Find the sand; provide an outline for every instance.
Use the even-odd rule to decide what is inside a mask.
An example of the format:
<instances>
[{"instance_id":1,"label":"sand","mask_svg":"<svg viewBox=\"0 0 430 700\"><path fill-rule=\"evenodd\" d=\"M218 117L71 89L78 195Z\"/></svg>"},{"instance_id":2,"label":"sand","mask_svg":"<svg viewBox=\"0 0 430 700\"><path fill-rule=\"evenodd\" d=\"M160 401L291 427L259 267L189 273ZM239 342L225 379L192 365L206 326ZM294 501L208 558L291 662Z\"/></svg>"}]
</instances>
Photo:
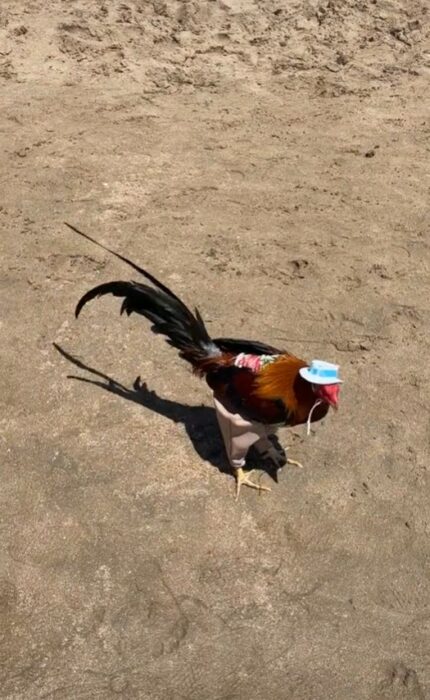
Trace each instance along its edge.
<instances>
[{"instance_id":1,"label":"sand","mask_svg":"<svg viewBox=\"0 0 430 700\"><path fill-rule=\"evenodd\" d=\"M425 0L297 0L289 3L245 0L3 1L0 8L1 170L0 228L1 309L0 376L1 466L0 647L1 697L13 700L104 700L117 697L144 700L422 700L430 695L430 626L429 323L430 319L429 148L430 8ZM117 298L95 300L76 322L72 311L82 292L104 281L136 277L127 266L66 229L67 220L151 270L189 303L198 305L212 334L257 338L310 359L316 357L339 363L344 380L341 407L307 436L302 428L281 433L282 442L306 468L284 467L275 483L263 470L262 480L273 492L261 496L246 488L237 504L208 390L141 317L120 317Z\"/></svg>"}]
</instances>

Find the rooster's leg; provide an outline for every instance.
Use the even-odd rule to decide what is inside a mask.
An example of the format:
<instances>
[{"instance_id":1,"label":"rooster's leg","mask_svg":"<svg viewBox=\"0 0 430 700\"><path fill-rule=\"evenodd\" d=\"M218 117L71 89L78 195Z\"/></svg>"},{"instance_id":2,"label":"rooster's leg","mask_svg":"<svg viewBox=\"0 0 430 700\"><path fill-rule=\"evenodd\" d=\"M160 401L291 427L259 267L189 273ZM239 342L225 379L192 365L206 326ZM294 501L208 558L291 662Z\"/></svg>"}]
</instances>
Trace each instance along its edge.
<instances>
[{"instance_id":1,"label":"rooster's leg","mask_svg":"<svg viewBox=\"0 0 430 700\"><path fill-rule=\"evenodd\" d=\"M269 459L278 470L286 464L290 464L302 468L303 466L300 462L287 458L287 450L284 450L279 444L278 449L269 437L275 437L275 433L267 431L267 435L262 436L254 446L260 455L264 460Z\"/></svg>"},{"instance_id":2,"label":"rooster's leg","mask_svg":"<svg viewBox=\"0 0 430 700\"><path fill-rule=\"evenodd\" d=\"M270 460L277 470L286 464L286 455L283 449L277 449L267 437L262 437L254 446L255 448L263 460Z\"/></svg>"},{"instance_id":3,"label":"rooster's leg","mask_svg":"<svg viewBox=\"0 0 430 700\"><path fill-rule=\"evenodd\" d=\"M251 472L244 472L247 454L251 446L258 442L262 435L261 426L255 424L250 421L245 419L239 414L230 412L226 406L215 397L214 398L217 418L221 430L228 459L236 480L236 500L238 500L240 494L241 486L245 485L260 491L269 491L272 489L253 482L249 477Z\"/></svg>"},{"instance_id":4,"label":"rooster's leg","mask_svg":"<svg viewBox=\"0 0 430 700\"><path fill-rule=\"evenodd\" d=\"M283 449L276 438L276 431L273 431L273 428L266 428L266 434L262 436L254 446L263 459L269 459L276 468L276 469L280 469L286 464L292 464L299 468L304 466L294 459L289 459L287 456L287 450Z\"/></svg>"},{"instance_id":5,"label":"rooster's leg","mask_svg":"<svg viewBox=\"0 0 430 700\"><path fill-rule=\"evenodd\" d=\"M239 500L240 490L242 485L251 487L260 491L271 491L270 487L263 486L254 482L249 479L250 473L251 475L253 471L245 472L242 467L237 467L239 468L234 468L234 473L236 480L236 500Z\"/></svg>"}]
</instances>

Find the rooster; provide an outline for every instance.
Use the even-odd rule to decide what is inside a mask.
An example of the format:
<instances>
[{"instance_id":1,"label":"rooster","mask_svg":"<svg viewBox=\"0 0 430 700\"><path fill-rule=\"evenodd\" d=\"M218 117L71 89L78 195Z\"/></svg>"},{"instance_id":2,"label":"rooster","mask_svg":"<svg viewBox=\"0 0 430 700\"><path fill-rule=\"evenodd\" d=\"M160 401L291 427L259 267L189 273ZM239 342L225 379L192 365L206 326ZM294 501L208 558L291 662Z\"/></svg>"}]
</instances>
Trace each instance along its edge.
<instances>
[{"instance_id":1,"label":"rooster","mask_svg":"<svg viewBox=\"0 0 430 700\"><path fill-rule=\"evenodd\" d=\"M318 421L325 417L330 407L337 409L341 381L338 376L338 366L315 359L311 364L285 351L258 341L229 338L211 338L197 308L192 312L175 293L151 274L128 259L99 243L70 224L65 224L72 230L108 251L131 266L154 286L134 281L111 281L92 288L81 297L74 311L77 318L83 307L94 298L109 294L122 298L121 313L142 315L151 322L151 331L166 336L167 343L179 351L180 357L190 364L195 374L205 379L213 394L218 419L229 459L236 481L236 499L242 485L260 490L271 490L250 480L250 472L244 472L246 454L252 443L256 445L279 466L280 452L276 453L269 439L280 425L295 426ZM297 461L286 459L287 462L301 466Z\"/></svg>"}]
</instances>

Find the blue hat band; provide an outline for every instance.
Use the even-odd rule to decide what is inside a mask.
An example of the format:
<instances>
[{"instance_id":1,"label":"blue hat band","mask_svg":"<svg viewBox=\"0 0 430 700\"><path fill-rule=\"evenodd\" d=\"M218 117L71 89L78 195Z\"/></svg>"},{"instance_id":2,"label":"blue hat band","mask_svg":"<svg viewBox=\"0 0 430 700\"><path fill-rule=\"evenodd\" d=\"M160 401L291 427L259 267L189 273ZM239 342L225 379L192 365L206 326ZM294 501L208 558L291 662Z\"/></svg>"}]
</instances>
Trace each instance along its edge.
<instances>
[{"instance_id":1,"label":"blue hat band","mask_svg":"<svg viewBox=\"0 0 430 700\"><path fill-rule=\"evenodd\" d=\"M337 369L325 369L314 367L310 367L309 371L310 373L321 377L330 378L337 378L338 374Z\"/></svg>"}]
</instances>

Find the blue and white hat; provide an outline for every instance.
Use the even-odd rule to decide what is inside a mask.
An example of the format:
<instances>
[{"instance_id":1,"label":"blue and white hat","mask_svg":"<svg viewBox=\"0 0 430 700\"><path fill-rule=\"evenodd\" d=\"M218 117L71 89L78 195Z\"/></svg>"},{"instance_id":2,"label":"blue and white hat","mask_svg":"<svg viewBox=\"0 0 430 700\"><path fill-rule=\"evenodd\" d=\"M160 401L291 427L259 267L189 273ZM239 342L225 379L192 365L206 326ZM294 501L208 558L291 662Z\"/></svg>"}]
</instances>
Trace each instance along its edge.
<instances>
[{"instance_id":1,"label":"blue and white hat","mask_svg":"<svg viewBox=\"0 0 430 700\"><path fill-rule=\"evenodd\" d=\"M314 384L326 385L329 384L338 384L343 382L338 376L339 366L320 360L313 360L309 367L301 368L299 371L300 376L304 379Z\"/></svg>"}]
</instances>

